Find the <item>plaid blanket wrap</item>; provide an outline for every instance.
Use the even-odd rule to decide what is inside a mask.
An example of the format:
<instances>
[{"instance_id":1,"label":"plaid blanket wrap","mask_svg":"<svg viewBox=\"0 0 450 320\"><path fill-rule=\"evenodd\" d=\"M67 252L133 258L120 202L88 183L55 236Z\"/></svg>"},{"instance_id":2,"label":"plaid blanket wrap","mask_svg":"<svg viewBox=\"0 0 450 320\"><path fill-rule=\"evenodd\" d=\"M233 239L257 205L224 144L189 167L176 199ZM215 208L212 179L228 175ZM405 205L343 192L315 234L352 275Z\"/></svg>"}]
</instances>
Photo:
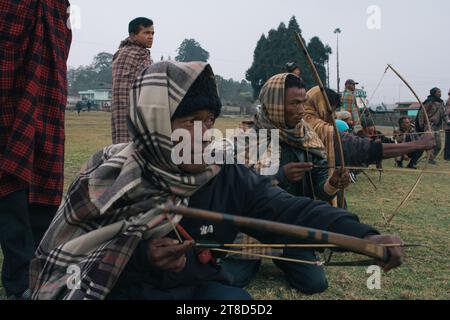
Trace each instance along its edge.
<instances>
[{"instance_id":1,"label":"plaid blanket wrap","mask_svg":"<svg viewBox=\"0 0 450 320\"><path fill-rule=\"evenodd\" d=\"M112 72L113 77L111 125L112 125L112 140L113 144L124 143L129 143L132 139L127 128L127 119L130 109L130 91L136 78L141 71L151 65L152 62L149 50L132 38L128 38L121 42L119 49L113 57Z\"/></svg>"},{"instance_id":2,"label":"plaid blanket wrap","mask_svg":"<svg viewBox=\"0 0 450 320\"><path fill-rule=\"evenodd\" d=\"M63 192L64 174L64 143L65 139L64 122L67 97L67 64L72 34L69 27L68 0L25 0L21 1L1 0L0 7L0 198L20 190L29 190L29 203L54 206L60 205Z\"/></svg>"},{"instance_id":3,"label":"plaid blanket wrap","mask_svg":"<svg viewBox=\"0 0 450 320\"><path fill-rule=\"evenodd\" d=\"M341 100L341 110L350 112L352 115L355 125L361 125L361 121L355 93L348 90L344 90Z\"/></svg>"}]
</instances>

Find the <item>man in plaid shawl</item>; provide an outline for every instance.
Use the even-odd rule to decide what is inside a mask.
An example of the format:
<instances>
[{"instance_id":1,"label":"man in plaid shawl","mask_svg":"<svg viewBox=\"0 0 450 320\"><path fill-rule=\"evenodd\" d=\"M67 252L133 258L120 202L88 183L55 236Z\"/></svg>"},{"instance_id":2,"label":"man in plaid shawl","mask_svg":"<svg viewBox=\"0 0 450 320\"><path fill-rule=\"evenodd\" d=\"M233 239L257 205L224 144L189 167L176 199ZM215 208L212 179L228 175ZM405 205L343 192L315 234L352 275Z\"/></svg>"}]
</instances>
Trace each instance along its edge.
<instances>
[{"instance_id":1,"label":"man in plaid shawl","mask_svg":"<svg viewBox=\"0 0 450 320\"><path fill-rule=\"evenodd\" d=\"M355 92L356 90L356 86L358 83L353 80L350 79L346 81L345 85L345 89L342 95L341 108L342 111L347 111L351 113L353 119L354 125L360 125L361 123L360 115Z\"/></svg>"},{"instance_id":2,"label":"man in plaid shawl","mask_svg":"<svg viewBox=\"0 0 450 320\"><path fill-rule=\"evenodd\" d=\"M28 277L28 267L35 250L52 219L61 201L64 179L63 175L64 153L64 115L67 99L66 63L71 42L71 31L68 24L69 19L68 12L69 2L65 0L29 0L19 1L1 0L0 6L0 174L0 241L4 257L2 272L2 283L7 295L20 299L27 299Z\"/></svg>"},{"instance_id":3,"label":"man in plaid shawl","mask_svg":"<svg viewBox=\"0 0 450 320\"><path fill-rule=\"evenodd\" d=\"M147 48L151 48L153 44L154 30L153 21L146 18L137 18L129 23L129 37L121 42L119 49L113 57L112 72L113 77L112 100L112 136L113 144L123 143L127 143L131 141L127 126L127 117L129 113L130 104L129 95L132 85L138 74L141 71L152 63L150 52Z\"/></svg>"},{"instance_id":4,"label":"man in plaid shawl","mask_svg":"<svg viewBox=\"0 0 450 320\"><path fill-rule=\"evenodd\" d=\"M442 142L440 130L442 130L443 126L447 121L445 114L445 107L444 102L441 98L443 94L439 88L434 88L430 90L430 94L427 98L423 103L429 118L431 128L429 128L426 119L424 110L420 109L415 121L416 129L420 132L425 132L429 130L433 131L436 143L434 150L430 154L429 164L437 165L436 158L440 153L442 146Z\"/></svg>"},{"instance_id":5,"label":"man in plaid shawl","mask_svg":"<svg viewBox=\"0 0 450 320\"><path fill-rule=\"evenodd\" d=\"M244 122L245 131L251 130L258 132L263 129L269 130L278 129L280 133L280 153L277 160L278 172L271 177L278 186L295 196L325 201L331 201L340 189L348 187L350 180L347 169L343 174L338 169L329 176L324 144L316 133L305 121L305 104L307 100L306 85L301 79L292 74L278 74L269 79L261 90L260 99L263 108L255 117L254 122ZM310 265L296 265L277 261L273 261L284 271L291 286L306 294L313 294L323 292L329 286L322 267ZM247 262L231 259L224 262L230 273L238 273L233 271L237 268L242 269L245 264L250 274L240 271L238 284L247 284L260 265L260 261L256 260ZM284 250L283 257L305 260L312 260L316 259L314 250ZM261 166L274 165L262 157L254 168L261 174ZM258 250L254 253L271 254L272 250ZM242 243L255 243L244 236ZM268 150L265 154L271 154L272 150Z\"/></svg>"},{"instance_id":6,"label":"man in plaid shawl","mask_svg":"<svg viewBox=\"0 0 450 320\"><path fill-rule=\"evenodd\" d=\"M203 133L212 128L221 108L214 76L209 65L201 62L184 63L162 62L150 66L136 80L130 93L131 105L129 126L133 139L132 143L109 146L91 158L71 186L56 216L37 251L37 256L31 267L31 287L34 299L247 299L251 296L244 290L229 285L231 281L214 256L204 260L198 256L191 241L178 243L173 228L182 228L186 232L180 232L185 239L192 238L199 242L231 243L239 231L237 227L227 224L181 218L162 214L159 207L167 202L188 204L190 207L325 229L379 242L400 243L399 237L381 236L371 227L360 223L355 215L306 198L297 198L271 185L269 180L256 174L245 166L233 165L182 164L178 166L172 161L172 149L181 142L170 135L182 128L193 136L197 121ZM270 243L294 242L292 238L251 230L242 230L262 242ZM401 264L401 249L390 249L392 258L384 267L388 270ZM194 139L193 157L198 146L204 151L208 144Z\"/></svg>"}]
</instances>

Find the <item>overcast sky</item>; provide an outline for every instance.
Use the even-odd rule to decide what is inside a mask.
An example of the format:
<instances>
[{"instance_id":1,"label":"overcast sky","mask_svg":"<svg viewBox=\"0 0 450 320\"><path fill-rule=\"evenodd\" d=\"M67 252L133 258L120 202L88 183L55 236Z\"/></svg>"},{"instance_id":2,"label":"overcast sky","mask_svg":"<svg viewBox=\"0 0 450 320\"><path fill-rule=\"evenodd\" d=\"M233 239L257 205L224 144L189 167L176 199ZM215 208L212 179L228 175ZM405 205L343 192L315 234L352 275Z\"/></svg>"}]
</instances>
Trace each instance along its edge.
<instances>
[{"instance_id":1,"label":"overcast sky","mask_svg":"<svg viewBox=\"0 0 450 320\"><path fill-rule=\"evenodd\" d=\"M80 9L79 29L75 23L69 66L89 65L95 54L102 51L115 52L121 40L127 37L128 22L138 16L145 16L154 20L156 33L152 52L153 60L158 61L162 55L175 57L177 48L185 38L195 38L210 54L210 62L216 74L237 80L244 79L246 70L252 65L254 48L260 36L283 22L287 23L294 14L297 18L304 38L309 39L316 35L333 49L330 72L331 87L336 88L336 36L333 32L337 27L341 28L340 43L341 89L346 79L352 78L365 87L370 98L388 63L393 64L424 100L433 86L441 87L445 100L450 86L450 0L411 1L401 0L343 0L339 1L267 0L173 0L163 1L129 0L125 1L97 0L72 0L71 4ZM414 100L408 89L402 85L400 80L388 72L371 102L393 103L399 100ZM368 8L375 5L379 8L379 21L376 12L367 13ZM372 22L369 30L368 21Z\"/></svg>"}]
</instances>

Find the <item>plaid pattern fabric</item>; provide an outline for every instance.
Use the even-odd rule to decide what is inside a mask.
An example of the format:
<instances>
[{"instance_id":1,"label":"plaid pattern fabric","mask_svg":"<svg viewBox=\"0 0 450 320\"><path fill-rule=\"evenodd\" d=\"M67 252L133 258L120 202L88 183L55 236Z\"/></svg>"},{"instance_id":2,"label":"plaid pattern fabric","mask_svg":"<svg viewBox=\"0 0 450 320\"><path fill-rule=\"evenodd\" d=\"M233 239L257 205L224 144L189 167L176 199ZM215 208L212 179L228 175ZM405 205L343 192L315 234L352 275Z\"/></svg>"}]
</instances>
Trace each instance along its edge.
<instances>
[{"instance_id":1,"label":"plaid pattern fabric","mask_svg":"<svg viewBox=\"0 0 450 320\"><path fill-rule=\"evenodd\" d=\"M356 97L354 93L348 90L344 90L341 100L341 110L350 112L352 115L355 125L359 125L361 124L359 111L356 101Z\"/></svg>"},{"instance_id":2,"label":"plaid pattern fabric","mask_svg":"<svg viewBox=\"0 0 450 320\"><path fill-rule=\"evenodd\" d=\"M71 41L71 30L67 27L69 2L64 0L50 0L46 1L34 0L15 1L1 0L0 5L0 159L0 198L16 191L25 189L29 190L29 202L44 205L60 205L63 185L64 141L64 115L67 99L67 68L66 64Z\"/></svg>"},{"instance_id":3,"label":"plaid pattern fabric","mask_svg":"<svg viewBox=\"0 0 450 320\"><path fill-rule=\"evenodd\" d=\"M319 137L323 143L324 143L327 155L327 161L330 168L328 173L331 177L334 172L334 168L336 164L336 160L334 140L334 126L331 124L332 120L324 99L319 87L317 86L308 91L308 100L305 107L307 115L305 116L305 120ZM337 207L337 198L335 198L329 202L332 206Z\"/></svg>"},{"instance_id":4,"label":"plaid pattern fabric","mask_svg":"<svg viewBox=\"0 0 450 320\"><path fill-rule=\"evenodd\" d=\"M163 237L172 231L172 225L156 207L169 201L182 201L193 194L221 171L219 166L209 166L206 171L196 174L188 174L180 171L171 161L171 118L188 89L202 72L207 72L214 78L211 68L206 63L184 63L162 62L153 65L144 71L134 84L131 94L131 117L130 124L134 142L126 144L112 145L94 155L88 162L70 188L56 216L39 247L32 263L30 272L32 295L32 299L104 299L112 289L139 242L143 239ZM72 268L80 271L79 286L72 283L68 271ZM176 224L182 219L178 215L170 219Z\"/></svg>"},{"instance_id":5,"label":"plaid pattern fabric","mask_svg":"<svg viewBox=\"0 0 450 320\"><path fill-rule=\"evenodd\" d=\"M334 128L332 124L332 117L331 117L322 94L318 86L311 89L307 92L308 98L305 108L306 114L305 120L318 136L325 146L327 154L327 160L330 167L334 167L336 162L334 147Z\"/></svg>"},{"instance_id":6,"label":"plaid pattern fabric","mask_svg":"<svg viewBox=\"0 0 450 320\"><path fill-rule=\"evenodd\" d=\"M113 76L112 119L112 136L113 144L126 143L131 141L127 125L127 116L129 115L130 103L129 96L132 85L139 73L141 71L151 65L152 62L149 50L131 38L126 38L121 44L113 59L112 72Z\"/></svg>"},{"instance_id":7,"label":"plaid pattern fabric","mask_svg":"<svg viewBox=\"0 0 450 320\"><path fill-rule=\"evenodd\" d=\"M450 99L448 99L445 108L445 117L444 126L444 130L450 130Z\"/></svg>"},{"instance_id":8,"label":"plaid pattern fabric","mask_svg":"<svg viewBox=\"0 0 450 320\"><path fill-rule=\"evenodd\" d=\"M309 115L311 115L324 121L330 123L332 122L332 118L329 111L322 93L319 86L317 86L310 89L307 93L308 99L305 105L305 112Z\"/></svg>"}]
</instances>

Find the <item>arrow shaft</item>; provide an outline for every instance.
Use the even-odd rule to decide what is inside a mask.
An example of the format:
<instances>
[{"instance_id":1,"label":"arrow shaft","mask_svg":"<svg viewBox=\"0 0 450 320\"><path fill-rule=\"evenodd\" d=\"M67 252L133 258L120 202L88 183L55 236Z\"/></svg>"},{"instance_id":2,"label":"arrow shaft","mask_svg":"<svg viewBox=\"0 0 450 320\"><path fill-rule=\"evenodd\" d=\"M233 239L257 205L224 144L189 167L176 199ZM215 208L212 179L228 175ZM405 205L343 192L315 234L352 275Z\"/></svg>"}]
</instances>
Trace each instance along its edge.
<instances>
[{"instance_id":1,"label":"arrow shaft","mask_svg":"<svg viewBox=\"0 0 450 320\"><path fill-rule=\"evenodd\" d=\"M368 171L379 172L383 173L384 172L415 173L417 173L417 170L407 169L392 168L384 169L371 168L361 167L346 167L346 169L353 170ZM450 171L441 171L431 170L427 170L423 172L429 174L438 174L440 175L445 174L450 175ZM324 166L314 166L314 168L326 169L330 169L332 167Z\"/></svg>"}]
</instances>

